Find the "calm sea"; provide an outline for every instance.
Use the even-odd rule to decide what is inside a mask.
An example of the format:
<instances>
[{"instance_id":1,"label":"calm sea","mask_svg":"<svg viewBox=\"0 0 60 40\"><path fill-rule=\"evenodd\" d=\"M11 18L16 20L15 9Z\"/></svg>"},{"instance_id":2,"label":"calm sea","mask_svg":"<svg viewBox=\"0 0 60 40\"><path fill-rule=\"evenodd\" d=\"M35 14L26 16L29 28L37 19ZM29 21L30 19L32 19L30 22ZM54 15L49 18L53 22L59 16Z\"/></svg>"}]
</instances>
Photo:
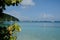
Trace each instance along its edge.
<instances>
[{"instance_id":1,"label":"calm sea","mask_svg":"<svg viewBox=\"0 0 60 40\"><path fill-rule=\"evenodd\" d=\"M16 35L18 35L17 40L60 40L60 23L19 23L22 29L23 30Z\"/></svg>"}]
</instances>

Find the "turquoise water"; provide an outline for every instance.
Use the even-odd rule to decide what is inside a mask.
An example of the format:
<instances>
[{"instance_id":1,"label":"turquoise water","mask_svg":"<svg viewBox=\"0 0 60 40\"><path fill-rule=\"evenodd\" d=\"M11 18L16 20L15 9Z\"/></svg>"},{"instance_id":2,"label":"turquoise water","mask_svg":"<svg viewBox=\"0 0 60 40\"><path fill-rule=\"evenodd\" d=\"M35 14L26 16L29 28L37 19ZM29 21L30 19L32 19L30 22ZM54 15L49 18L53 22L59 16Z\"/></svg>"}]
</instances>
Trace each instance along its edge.
<instances>
[{"instance_id":1,"label":"turquoise water","mask_svg":"<svg viewBox=\"0 0 60 40\"><path fill-rule=\"evenodd\" d=\"M60 40L60 23L18 23L21 25L22 31L17 34L18 38L17 36L17 40Z\"/></svg>"}]
</instances>

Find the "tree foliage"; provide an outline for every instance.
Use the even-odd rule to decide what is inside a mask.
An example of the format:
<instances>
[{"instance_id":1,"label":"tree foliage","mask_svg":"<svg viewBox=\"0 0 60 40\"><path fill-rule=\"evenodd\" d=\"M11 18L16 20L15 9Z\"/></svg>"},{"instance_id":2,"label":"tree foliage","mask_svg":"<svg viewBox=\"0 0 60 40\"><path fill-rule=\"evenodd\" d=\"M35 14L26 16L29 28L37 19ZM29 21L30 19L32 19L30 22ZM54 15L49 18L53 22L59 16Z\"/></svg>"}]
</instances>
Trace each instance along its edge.
<instances>
[{"instance_id":1,"label":"tree foliage","mask_svg":"<svg viewBox=\"0 0 60 40\"><path fill-rule=\"evenodd\" d=\"M16 40L17 36L16 38L16 33L21 31L21 29L20 25L17 24L17 23L13 23L15 24L8 26L10 27L0 27L0 40ZM15 35L14 36L14 34L15 34Z\"/></svg>"},{"instance_id":2,"label":"tree foliage","mask_svg":"<svg viewBox=\"0 0 60 40\"><path fill-rule=\"evenodd\" d=\"M23 1L21 0L0 0L0 8L5 9L5 6L10 6L11 5L16 6L14 5L19 6L17 5Z\"/></svg>"},{"instance_id":3,"label":"tree foliage","mask_svg":"<svg viewBox=\"0 0 60 40\"><path fill-rule=\"evenodd\" d=\"M18 32L21 31L20 25L17 24L15 23L13 25L9 25L8 27L3 26L4 25L4 21L3 20L6 20L7 19L7 20L17 20L17 18L11 16L3 13L3 10L7 9L4 7L13 5L12 6L15 6L15 5L18 6L18 4L22 2L22 0L0 0L0 21L3 21L3 22L0 22L0 25L2 25L2 26L0 26L0 40L16 40L16 36L13 35L16 34L16 33L18 31ZM2 27L3 26L3 27Z\"/></svg>"}]
</instances>

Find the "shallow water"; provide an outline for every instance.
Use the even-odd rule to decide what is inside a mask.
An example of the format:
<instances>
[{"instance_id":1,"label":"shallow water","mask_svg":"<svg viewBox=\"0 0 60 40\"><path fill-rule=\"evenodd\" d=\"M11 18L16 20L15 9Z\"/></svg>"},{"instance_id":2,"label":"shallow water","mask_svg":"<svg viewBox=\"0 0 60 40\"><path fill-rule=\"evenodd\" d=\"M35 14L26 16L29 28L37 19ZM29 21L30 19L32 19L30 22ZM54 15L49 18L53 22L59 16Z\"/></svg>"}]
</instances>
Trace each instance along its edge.
<instances>
[{"instance_id":1,"label":"shallow water","mask_svg":"<svg viewBox=\"0 0 60 40\"><path fill-rule=\"evenodd\" d=\"M60 40L60 23L19 23L22 29L22 31L17 34L18 38L17 36L17 40Z\"/></svg>"}]
</instances>

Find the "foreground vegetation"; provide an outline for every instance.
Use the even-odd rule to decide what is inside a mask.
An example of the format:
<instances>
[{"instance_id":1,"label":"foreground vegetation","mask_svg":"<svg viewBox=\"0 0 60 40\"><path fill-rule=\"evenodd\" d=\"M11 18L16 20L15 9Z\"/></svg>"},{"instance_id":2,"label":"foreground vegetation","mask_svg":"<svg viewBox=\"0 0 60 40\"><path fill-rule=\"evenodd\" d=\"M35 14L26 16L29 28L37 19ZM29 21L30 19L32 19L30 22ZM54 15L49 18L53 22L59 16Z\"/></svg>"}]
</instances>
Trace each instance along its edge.
<instances>
[{"instance_id":1,"label":"foreground vegetation","mask_svg":"<svg viewBox=\"0 0 60 40\"><path fill-rule=\"evenodd\" d=\"M20 24L19 26L16 22L15 24L15 21L19 21L18 20L17 18L7 14L3 13L3 10L6 10L6 6L12 6L10 5L15 6L15 5L18 6L18 4L22 2L22 0L0 0L0 40L16 40L17 38L16 33L20 31L21 31ZM5 25L4 22L5 21L14 21L14 22L14 23L8 26L9 25L3 26ZM7 26L7 27L6 28L6 26Z\"/></svg>"},{"instance_id":2,"label":"foreground vegetation","mask_svg":"<svg viewBox=\"0 0 60 40\"><path fill-rule=\"evenodd\" d=\"M17 38L16 34L18 34L16 33L21 31L20 25L19 25L16 23L13 24L7 27L0 27L0 40L16 40Z\"/></svg>"}]
</instances>

